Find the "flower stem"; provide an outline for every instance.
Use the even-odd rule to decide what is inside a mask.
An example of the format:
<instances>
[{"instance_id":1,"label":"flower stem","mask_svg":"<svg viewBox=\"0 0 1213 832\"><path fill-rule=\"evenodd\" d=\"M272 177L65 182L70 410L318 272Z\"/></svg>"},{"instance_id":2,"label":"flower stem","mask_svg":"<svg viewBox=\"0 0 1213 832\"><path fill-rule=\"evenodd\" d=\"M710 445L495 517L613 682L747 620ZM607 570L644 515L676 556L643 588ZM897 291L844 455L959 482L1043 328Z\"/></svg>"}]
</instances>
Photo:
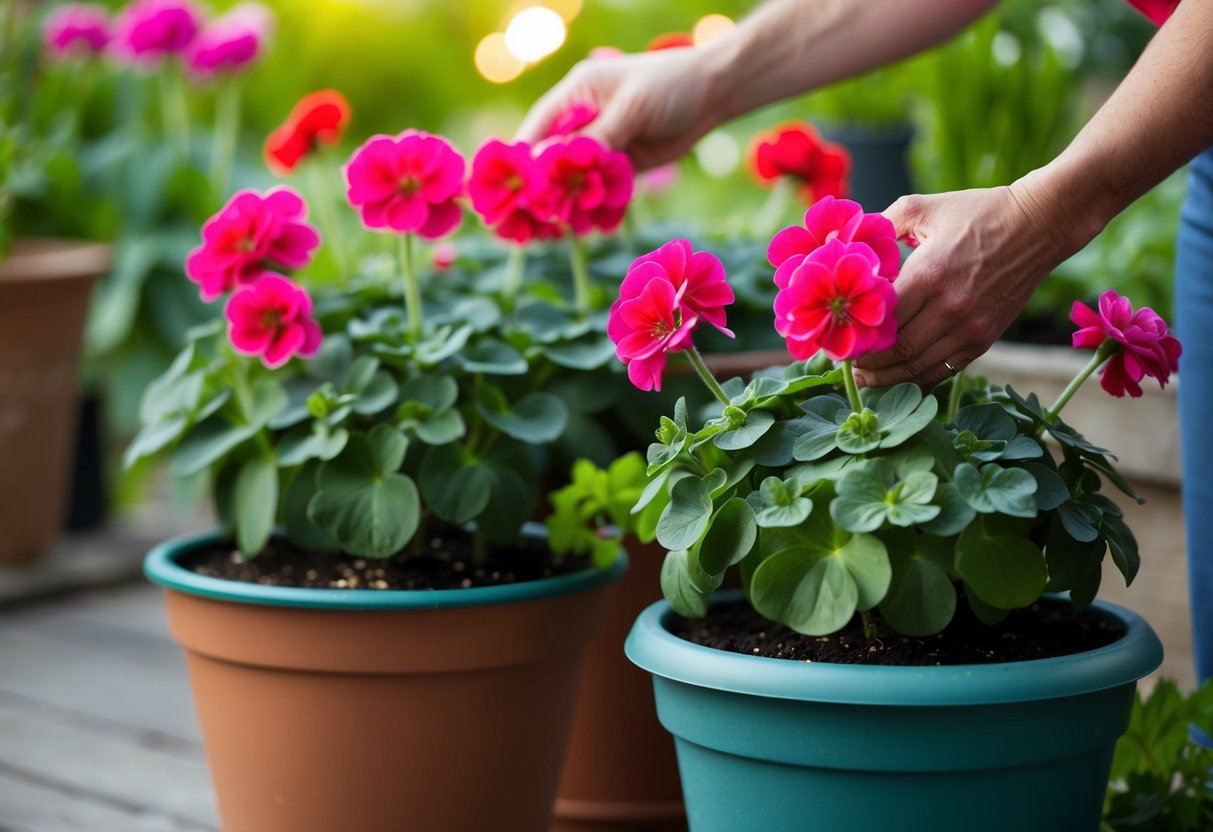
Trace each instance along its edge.
<instances>
[{"instance_id":1,"label":"flower stem","mask_svg":"<svg viewBox=\"0 0 1213 832\"><path fill-rule=\"evenodd\" d=\"M757 236L763 239L771 237L778 230L785 219L800 182L796 177L784 175L780 177L776 182L769 195L756 217L754 225L754 229Z\"/></svg>"},{"instance_id":2,"label":"flower stem","mask_svg":"<svg viewBox=\"0 0 1213 832\"><path fill-rule=\"evenodd\" d=\"M159 74L159 84L161 99L161 112L163 128L179 155L183 158L189 155L189 121L183 72L180 67L166 67Z\"/></svg>"},{"instance_id":3,"label":"flower stem","mask_svg":"<svg viewBox=\"0 0 1213 832\"><path fill-rule=\"evenodd\" d=\"M951 423L955 421L963 391L966 385L966 377L964 372L960 370L952 379L952 385L949 396L947 416L947 422Z\"/></svg>"},{"instance_id":4,"label":"flower stem","mask_svg":"<svg viewBox=\"0 0 1213 832\"><path fill-rule=\"evenodd\" d=\"M685 354L698 375L712 393L724 405L728 407L731 403L730 399L704 362L701 355L695 346L691 345Z\"/></svg>"},{"instance_id":5,"label":"flower stem","mask_svg":"<svg viewBox=\"0 0 1213 832\"><path fill-rule=\"evenodd\" d=\"M1069 400L1074 396L1084 383L1107 359L1121 348L1119 344L1111 339L1106 339L1096 351L1088 363L1068 384L1052 407L1044 413L1044 417L1049 423L1053 423Z\"/></svg>"},{"instance_id":6,"label":"flower stem","mask_svg":"<svg viewBox=\"0 0 1213 832\"><path fill-rule=\"evenodd\" d=\"M412 245L413 234L407 233L400 236L399 251L400 263L404 281L404 294L409 323L410 335L414 341L419 340L422 333L422 302L419 282L414 267Z\"/></svg>"},{"instance_id":7,"label":"flower stem","mask_svg":"<svg viewBox=\"0 0 1213 832\"><path fill-rule=\"evenodd\" d=\"M341 229L341 224L334 208L336 200L328 175L333 168L325 156L305 162L313 203L325 242L331 251L343 285L348 283L351 267L349 255Z\"/></svg>"},{"instance_id":8,"label":"flower stem","mask_svg":"<svg viewBox=\"0 0 1213 832\"><path fill-rule=\"evenodd\" d=\"M231 79L223 79L216 92L215 128L211 164L211 182L213 188L221 197L226 194L228 188L239 136L241 114L240 110L241 98L239 85Z\"/></svg>"},{"instance_id":9,"label":"flower stem","mask_svg":"<svg viewBox=\"0 0 1213 832\"><path fill-rule=\"evenodd\" d=\"M507 311L512 311L514 307L516 298L521 286L525 270L526 258L526 250L524 246L518 245L509 246L501 289L503 305Z\"/></svg>"},{"instance_id":10,"label":"flower stem","mask_svg":"<svg viewBox=\"0 0 1213 832\"><path fill-rule=\"evenodd\" d=\"M583 241L570 231L570 245L571 263L574 288L574 304L579 316L583 318L590 313L590 293L591 289L588 272L588 255Z\"/></svg>"},{"instance_id":11,"label":"flower stem","mask_svg":"<svg viewBox=\"0 0 1213 832\"><path fill-rule=\"evenodd\" d=\"M869 611L863 610L860 614L863 625L864 636L870 642L876 640L879 635L879 631L874 619Z\"/></svg>"},{"instance_id":12,"label":"flower stem","mask_svg":"<svg viewBox=\"0 0 1213 832\"><path fill-rule=\"evenodd\" d=\"M851 361L846 360L842 362L843 377L848 400L854 412L859 413L863 410L862 402L859 396L858 388L855 380L853 366Z\"/></svg>"}]
</instances>

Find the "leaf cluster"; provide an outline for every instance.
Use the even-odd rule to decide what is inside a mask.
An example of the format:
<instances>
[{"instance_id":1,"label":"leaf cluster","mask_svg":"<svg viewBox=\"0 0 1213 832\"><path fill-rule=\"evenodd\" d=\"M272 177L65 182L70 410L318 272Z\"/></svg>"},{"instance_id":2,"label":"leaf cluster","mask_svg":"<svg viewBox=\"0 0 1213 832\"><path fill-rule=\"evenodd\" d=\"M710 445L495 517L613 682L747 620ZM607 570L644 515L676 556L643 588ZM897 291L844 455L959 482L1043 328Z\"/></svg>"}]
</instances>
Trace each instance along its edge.
<instances>
[{"instance_id":1,"label":"leaf cluster","mask_svg":"<svg viewBox=\"0 0 1213 832\"><path fill-rule=\"evenodd\" d=\"M1100 491L1106 482L1136 497L1102 450L1058 418L1048 418L1036 398L961 376L925 395L913 384L863 392L857 413L842 393L841 370L800 363L744 384L734 379L724 386L731 399L696 429L683 401L663 420L647 456L649 482L633 508L636 531L653 534L668 552L662 576L663 594L676 611L691 618L704 615L708 594L720 586L727 568L737 565L750 602L759 613L807 635L838 631L858 612L877 609L893 630L919 637L941 631L951 620L962 597L982 622L997 623L1011 610L1030 605L1046 592L1068 591L1080 603L1090 603L1097 591L1106 552L1130 583L1140 565L1137 545L1117 505ZM958 405L955 414L946 413L950 398Z\"/></svg>"}]
</instances>

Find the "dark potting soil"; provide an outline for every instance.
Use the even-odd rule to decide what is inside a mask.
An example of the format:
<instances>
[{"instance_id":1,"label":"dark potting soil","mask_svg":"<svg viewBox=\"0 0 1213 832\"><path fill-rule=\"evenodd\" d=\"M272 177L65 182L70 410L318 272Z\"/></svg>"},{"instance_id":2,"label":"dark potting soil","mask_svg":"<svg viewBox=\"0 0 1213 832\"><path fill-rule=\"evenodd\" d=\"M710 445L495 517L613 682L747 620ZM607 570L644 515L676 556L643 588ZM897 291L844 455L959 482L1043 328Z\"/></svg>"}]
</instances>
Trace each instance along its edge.
<instances>
[{"instance_id":1,"label":"dark potting soil","mask_svg":"<svg viewBox=\"0 0 1213 832\"><path fill-rule=\"evenodd\" d=\"M388 590L436 590L492 586L528 581L579 571L589 566L588 559L576 557L556 559L542 541L523 540L515 547L490 549L482 563L474 562L471 537L458 533L430 538L420 552L403 552L387 559L372 559L340 554L302 550L283 540L273 539L261 554L246 560L230 542L193 552L179 561L182 566L200 575L241 582L287 587Z\"/></svg>"},{"instance_id":2,"label":"dark potting soil","mask_svg":"<svg viewBox=\"0 0 1213 832\"><path fill-rule=\"evenodd\" d=\"M879 629L878 639L867 641L858 615L842 631L826 636L806 636L761 617L744 601L712 605L706 618L698 620L677 619L673 631L678 636L697 644L736 653L801 661L849 664L922 666L1000 663L1055 657L1092 650L1114 642L1124 634L1121 624L1096 612L1051 599L1043 599L1026 609L1014 611L1001 624L990 626L979 623L962 601L952 622L941 634L927 637L906 637L893 632L875 615Z\"/></svg>"}]
</instances>

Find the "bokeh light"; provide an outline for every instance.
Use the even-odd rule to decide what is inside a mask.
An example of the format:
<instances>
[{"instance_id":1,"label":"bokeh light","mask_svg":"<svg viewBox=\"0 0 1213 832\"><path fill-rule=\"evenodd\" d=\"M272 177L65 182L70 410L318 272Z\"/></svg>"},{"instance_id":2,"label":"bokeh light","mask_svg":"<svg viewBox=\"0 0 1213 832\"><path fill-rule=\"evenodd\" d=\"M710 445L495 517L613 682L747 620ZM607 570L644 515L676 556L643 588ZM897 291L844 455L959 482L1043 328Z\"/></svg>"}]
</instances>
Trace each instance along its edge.
<instances>
[{"instance_id":1,"label":"bokeh light","mask_svg":"<svg viewBox=\"0 0 1213 832\"><path fill-rule=\"evenodd\" d=\"M546 7L533 6L519 12L509 23L504 33L504 43L510 54L519 61L531 63L539 60L555 51L564 42L566 31L564 21L558 13Z\"/></svg>"},{"instance_id":2,"label":"bokeh light","mask_svg":"<svg viewBox=\"0 0 1213 832\"><path fill-rule=\"evenodd\" d=\"M476 68L483 77L492 83L503 84L513 80L519 76L525 67L525 62L516 57L507 46L507 35L495 31L483 38L476 47L474 57Z\"/></svg>"},{"instance_id":3,"label":"bokeh light","mask_svg":"<svg viewBox=\"0 0 1213 832\"><path fill-rule=\"evenodd\" d=\"M730 18L722 14L709 14L700 19L695 25L692 31L692 40L696 46L701 46L718 38L730 31L736 25Z\"/></svg>"},{"instance_id":4,"label":"bokeh light","mask_svg":"<svg viewBox=\"0 0 1213 832\"><path fill-rule=\"evenodd\" d=\"M740 165L742 156L741 146L733 136L721 129L708 134L695 146L695 156L704 172L715 178L724 178L736 171Z\"/></svg>"}]
</instances>

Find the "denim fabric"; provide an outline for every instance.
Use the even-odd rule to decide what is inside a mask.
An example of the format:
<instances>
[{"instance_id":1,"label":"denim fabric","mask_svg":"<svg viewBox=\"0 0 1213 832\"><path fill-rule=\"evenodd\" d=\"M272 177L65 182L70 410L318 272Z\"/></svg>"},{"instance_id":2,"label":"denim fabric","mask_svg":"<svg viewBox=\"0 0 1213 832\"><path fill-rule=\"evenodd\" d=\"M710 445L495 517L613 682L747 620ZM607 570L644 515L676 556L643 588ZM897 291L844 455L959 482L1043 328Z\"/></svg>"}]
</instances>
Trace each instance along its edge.
<instances>
[{"instance_id":1,"label":"denim fabric","mask_svg":"<svg viewBox=\"0 0 1213 832\"><path fill-rule=\"evenodd\" d=\"M1190 166L1188 195L1181 215L1176 268L1176 331L1183 345L1180 367L1179 410L1183 473L1183 499L1185 513L1196 670L1200 681L1213 677L1213 424L1209 423L1213 408L1213 147L1200 154ZM1207 736L1206 744L1213 744Z\"/></svg>"}]
</instances>

